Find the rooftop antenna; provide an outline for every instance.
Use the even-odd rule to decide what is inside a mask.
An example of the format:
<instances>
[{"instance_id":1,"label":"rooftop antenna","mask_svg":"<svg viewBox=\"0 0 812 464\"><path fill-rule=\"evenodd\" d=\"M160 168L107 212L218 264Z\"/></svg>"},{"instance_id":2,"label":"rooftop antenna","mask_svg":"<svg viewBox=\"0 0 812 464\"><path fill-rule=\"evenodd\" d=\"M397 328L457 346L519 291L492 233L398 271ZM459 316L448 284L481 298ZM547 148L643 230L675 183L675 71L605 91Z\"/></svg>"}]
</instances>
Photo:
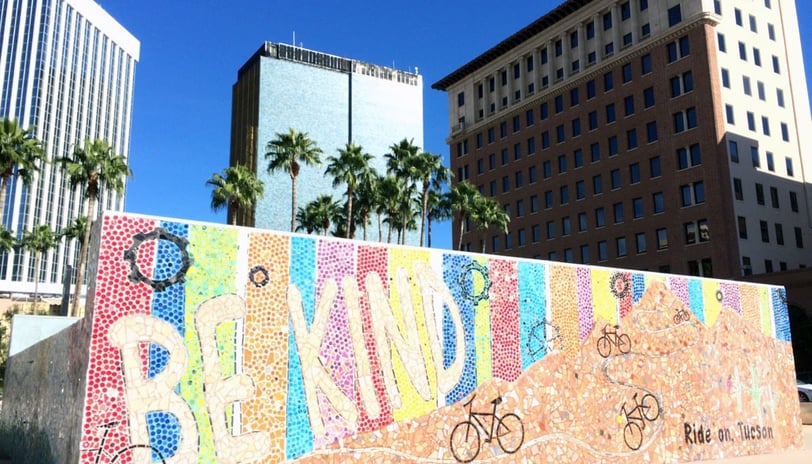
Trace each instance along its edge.
<instances>
[{"instance_id":1,"label":"rooftop antenna","mask_svg":"<svg viewBox=\"0 0 812 464\"><path fill-rule=\"evenodd\" d=\"M295 29L293 32L293 39L292 44L295 48L296 44L296 38Z\"/></svg>"}]
</instances>

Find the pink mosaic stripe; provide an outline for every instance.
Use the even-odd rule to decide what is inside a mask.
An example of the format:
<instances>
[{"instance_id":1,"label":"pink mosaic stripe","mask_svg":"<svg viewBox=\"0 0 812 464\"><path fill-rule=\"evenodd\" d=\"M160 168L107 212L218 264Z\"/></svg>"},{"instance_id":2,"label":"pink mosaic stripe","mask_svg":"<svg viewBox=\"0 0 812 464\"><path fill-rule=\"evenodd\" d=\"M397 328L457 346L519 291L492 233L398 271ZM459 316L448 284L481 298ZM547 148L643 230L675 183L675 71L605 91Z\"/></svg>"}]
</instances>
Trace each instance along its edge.
<instances>
[{"instance_id":1,"label":"pink mosaic stripe","mask_svg":"<svg viewBox=\"0 0 812 464\"><path fill-rule=\"evenodd\" d=\"M626 290L624 295L620 298L618 300L620 319L623 320L631 312L633 304L633 298L632 277L631 273L627 272L623 272L622 275L624 280L627 284Z\"/></svg>"},{"instance_id":2,"label":"pink mosaic stripe","mask_svg":"<svg viewBox=\"0 0 812 464\"><path fill-rule=\"evenodd\" d=\"M576 272L578 303L579 325L579 337L580 341L585 340L593 330L595 323L592 296L591 270L589 268L579 267Z\"/></svg>"},{"instance_id":3,"label":"pink mosaic stripe","mask_svg":"<svg viewBox=\"0 0 812 464\"><path fill-rule=\"evenodd\" d=\"M690 307L690 298L688 284L688 278L673 276L669 278L668 282L670 289L674 294L686 307Z\"/></svg>"},{"instance_id":4,"label":"pink mosaic stripe","mask_svg":"<svg viewBox=\"0 0 812 464\"><path fill-rule=\"evenodd\" d=\"M719 291L720 289L722 299L721 303L723 307L727 307L740 315L742 314L742 310L740 290L740 285L732 282L721 282Z\"/></svg>"},{"instance_id":5,"label":"pink mosaic stripe","mask_svg":"<svg viewBox=\"0 0 812 464\"><path fill-rule=\"evenodd\" d=\"M493 377L508 381L515 381L522 372L521 349L518 338L516 334L520 333L519 312L518 263L514 261L491 259L489 263L490 278L492 283L490 290L490 299L492 348L492 367Z\"/></svg>"}]
</instances>

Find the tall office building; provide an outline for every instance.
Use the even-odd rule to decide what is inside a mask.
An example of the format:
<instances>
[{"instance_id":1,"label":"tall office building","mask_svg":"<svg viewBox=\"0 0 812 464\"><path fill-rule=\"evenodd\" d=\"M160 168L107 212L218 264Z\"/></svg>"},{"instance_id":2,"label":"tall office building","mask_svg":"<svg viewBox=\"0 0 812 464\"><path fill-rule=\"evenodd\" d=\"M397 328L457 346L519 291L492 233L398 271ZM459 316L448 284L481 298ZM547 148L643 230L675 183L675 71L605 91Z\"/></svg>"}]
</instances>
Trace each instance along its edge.
<instances>
[{"instance_id":1,"label":"tall office building","mask_svg":"<svg viewBox=\"0 0 812 464\"><path fill-rule=\"evenodd\" d=\"M0 73L3 77L0 99L0 117L15 118L22 127L36 126L36 137L43 141L48 161L69 154L75 145L90 139L100 138L109 142L117 154L127 156L129 151L134 71L139 55L140 43L93 0L8 0L0 3ZM37 225L46 224L57 230L69 225L76 217L89 214L81 193L72 191L58 164L47 163L35 174L32 185L26 186L14 177L10 182L2 218L5 226L19 235ZM80 245L74 241L62 243L43 257L40 272L35 276L33 253L18 250L0 257L0 292L32 292L35 279L40 281L39 292L61 294L63 275L67 265L76 265ZM112 192L103 192L96 209L123 210L124 198Z\"/></svg>"},{"instance_id":2,"label":"tall office building","mask_svg":"<svg viewBox=\"0 0 812 464\"><path fill-rule=\"evenodd\" d=\"M291 128L307 133L324 152L323 160L350 142L360 145L373 156L372 166L380 173L386 173L384 154L390 151L389 147L406 138L423 147L423 130L422 75L279 43L266 42L239 70L237 82L233 87L231 147L230 165L242 164L251 168L265 184L265 195L252 211L243 211L238 220L240 224L278 230L290 230L290 176L285 173L268 174L268 161L265 156L267 143L276 138L275 133L285 133ZM303 206L321 194L328 193L343 203L344 188L333 189L330 180L324 176L325 163L318 167L303 167L297 181L297 206ZM419 233L411 233L406 240L416 243Z\"/></svg>"},{"instance_id":3,"label":"tall office building","mask_svg":"<svg viewBox=\"0 0 812 464\"><path fill-rule=\"evenodd\" d=\"M463 240L471 249L486 238L489 250L512 255L724 278L812 266L809 177L812 128L795 3L791 0L569 0L432 85L448 92L452 167L457 175L499 200L511 216L510 235L465 230Z\"/></svg>"}]
</instances>

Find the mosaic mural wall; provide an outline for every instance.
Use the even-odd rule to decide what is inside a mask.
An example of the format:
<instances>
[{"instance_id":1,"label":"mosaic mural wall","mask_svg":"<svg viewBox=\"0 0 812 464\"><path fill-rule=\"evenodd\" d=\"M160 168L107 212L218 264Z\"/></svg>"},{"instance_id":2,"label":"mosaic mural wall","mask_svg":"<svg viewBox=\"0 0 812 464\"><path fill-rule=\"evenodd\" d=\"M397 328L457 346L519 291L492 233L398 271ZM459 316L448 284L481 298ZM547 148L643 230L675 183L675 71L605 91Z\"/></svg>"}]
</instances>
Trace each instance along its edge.
<instances>
[{"instance_id":1,"label":"mosaic mural wall","mask_svg":"<svg viewBox=\"0 0 812 464\"><path fill-rule=\"evenodd\" d=\"M103 218L92 302L92 328L80 446L82 463L110 462L221 463L254 462L629 462L674 462L770 452L800 446L802 439L784 290L778 287L386 245L174 221L110 213Z\"/></svg>"}]
</instances>

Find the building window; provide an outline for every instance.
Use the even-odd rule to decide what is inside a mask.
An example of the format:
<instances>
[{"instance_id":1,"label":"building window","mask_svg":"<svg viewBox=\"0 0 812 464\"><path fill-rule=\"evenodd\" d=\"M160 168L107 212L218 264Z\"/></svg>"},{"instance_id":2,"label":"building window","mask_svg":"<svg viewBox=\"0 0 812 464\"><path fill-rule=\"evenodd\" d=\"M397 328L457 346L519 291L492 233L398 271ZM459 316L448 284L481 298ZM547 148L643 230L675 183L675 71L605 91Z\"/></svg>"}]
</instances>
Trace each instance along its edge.
<instances>
[{"instance_id":1,"label":"building window","mask_svg":"<svg viewBox=\"0 0 812 464\"><path fill-rule=\"evenodd\" d=\"M780 74L780 67L779 58L773 54L772 59L773 70L775 74Z\"/></svg>"},{"instance_id":2,"label":"building window","mask_svg":"<svg viewBox=\"0 0 812 464\"><path fill-rule=\"evenodd\" d=\"M757 86L758 98L763 101L766 101L766 96L764 83L760 81L757 81Z\"/></svg>"},{"instance_id":3,"label":"building window","mask_svg":"<svg viewBox=\"0 0 812 464\"><path fill-rule=\"evenodd\" d=\"M652 121L646 124L647 140L648 143L652 143L658 140L657 125L656 121Z\"/></svg>"},{"instance_id":4,"label":"building window","mask_svg":"<svg viewBox=\"0 0 812 464\"><path fill-rule=\"evenodd\" d=\"M783 107L781 108L785 107L784 96L783 90L779 88L777 89L776 90L776 94L777 102L778 106Z\"/></svg>"},{"instance_id":5,"label":"building window","mask_svg":"<svg viewBox=\"0 0 812 464\"><path fill-rule=\"evenodd\" d=\"M595 27L594 22L590 21L590 22L586 24L585 31L587 41L588 40L593 39L595 35Z\"/></svg>"},{"instance_id":6,"label":"building window","mask_svg":"<svg viewBox=\"0 0 812 464\"><path fill-rule=\"evenodd\" d=\"M747 61L747 51L746 46L742 41L738 42L739 54L740 59L744 61Z\"/></svg>"},{"instance_id":7,"label":"building window","mask_svg":"<svg viewBox=\"0 0 812 464\"><path fill-rule=\"evenodd\" d=\"M530 212L533 213L537 213L539 209L538 195L531 195L530 200Z\"/></svg>"},{"instance_id":8,"label":"building window","mask_svg":"<svg viewBox=\"0 0 812 464\"><path fill-rule=\"evenodd\" d=\"M651 32L651 28L650 23L646 23L641 26L641 37L645 38L649 36Z\"/></svg>"},{"instance_id":9,"label":"building window","mask_svg":"<svg viewBox=\"0 0 812 464\"><path fill-rule=\"evenodd\" d=\"M565 248L564 251L564 261L568 263L572 263L573 261L573 253L571 248Z\"/></svg>"},{"instance_id":10,"label":"building window","mask_svg":"<svg viewBox=\"0 0 812 464\"><path fill-rule=\"evenodd\" d=\"M789 132L787 123L782 122L780 126L781 128L782 140L786 142L789 142Z\"/></svg>"},{"instance_id":11,"label":"building window","mask_svg":"<svg viewBox=\"0 0 812 464\"><path fill-rule=\"evenodd\" d=\"M600 207L595 209L595 215L596 227L605 227L606 223L605 218L605 211L603 207Z\"/></svg>"},{"instance_id":12,"label":"building window","mask_svg":"<svg viewBox=\"0 0 812 464\"><path fill-rule=\"evenodd\" d=\"M803 242L803 238L802 229L799 227L794 227L794 230L796 245L797 248L802 248L804 247Z\"/></svg>"},{"instance_id":13,"label":"building window","mask_svg":"<svg viewBox=\"0 0 812 464\"><path fill-rule=\"evenodd\" d=\"M696 166L701 165L701 153L699 144L693 144L686 148L681 148L677 150L678 169L685 169Z\"/></svg>"},{"instance_id":14,"label":"building window","mask_svg":"<svg viewBox=\"0 0 812 464\"><path fill-rule=\"evenodd\" d=\"M755 33L757 33L757 22L755 16L751 15L749 15L749 22L750 30Z\"/></svg>"},{"instance_id":15,"label":"building window","mask_svg":"<svg viewBox=\"0 0 812 464\"><path fill-rule=\"evenodd\" d=\"M760 55L760 51L757 47L753 47L753 54L754 64L757 66L761 67L762 65Z\"/></svg>"},{"instance_id":16,"label":"building window","mask_svg":"<svg viewBox=\"0 0 812 464\"><path fill-rule=\"evenodd\" d=\"M726 88L730 88L730 83L729 72L727 69L723 68L721 70L722 85Z\"/></svg>"},{"instance_id":17,"label":"building window","mask_svg":"<svg viewBox=\"0 0 812 464\"><path fill-rule=\"evenodd\" d=\"M635 110L634 104L634 100L633 95L630 95L624 98L624 104L625 116L629 116L634 114Z\"/></svg>"},{"instance_id":18,"label":"building window","mask_svg":"<svg viewBox=\"0 0 812 464\"><path fill-rule=\"evenodd\" d=\"M687 56L690 55L690 45L688 37L684 36L676 41L669 43L666 47L667 53L668 63L670 63Z\"/></svg>"},{"instance_id":19,"label":"building window","mask_svg":"<svg viewBox=\"0 0 812 464\"><path fill-rule=\"evenodd\" d=\"M501 150L501 162L502 166L503 166L507 165L509 161L508 151L506 148Z\"/></svg>"},{"instance_id":20,"label":"building window","mask_svg":"<svg viewBox=\"0 0 812 464\"><path fill-rule=\"evenodd\" d=\"M639 163L633 163L629 166L630 176L630 184L634 184L639 183L641 179L640 172L640 167Z\"/></svg>"},{"instance_id":21,"label":"building window","mask_svg":"<svg viewBox=\"0 0 812 464\"><path fill-rule=\"evenodd\" d=\"M518 246L524 246L526 243L525 229L521 228L520 228L517 233Z\"/></svg>"},{"instance_id":22,"label":"building window","mask_svg":"<svg viewBox=\"0 0 812 464\"><path fill-rule=\"evenodd\" d=\"M627 150L632 150L636 148L637 148L638 144L637 138L636 129L632 129L628 131L627 132Z\"/></svg>"},{"instance_id":23,"label":"building window","mask_svg":"<svg viewBox=\"0 0 812 464\"><path fill-rule=\"evenodd\" d=\"M549 190L545 192L544 196L545 204L545 209L551 209L553 205L553 192Z\"/></svg>"},{"instance_id":24,"label":"building window","mask_svg":"<svg viewBox=\"0 0 812 464\"><path fill-rule=\"evenodd\" d=\"M650 178L656 178L661 176L661 165L659 156L655 156L649 159Z\"/></svg>"},{"instance_id":25,"label":"building window","mask_svg":"<svg viewBox=\"0 0 812 464\"><path fill-rule=\"evenodd\" d=\"M593 176L592 180L593 186L593 195L597 195L602 193L602 175L598 174L594 176Z\"/></svg>"},{"instance_id":26,"label":"building window","mask_svg":"<svg viewBox=\"0 0 812 464\"><path fill-rule=\"evenodd\" d=\"M622 81L624 84L630 82L632 79L632 70L631 63L627 63L623 65L621 69L622 73Z\"/></svg>"},{"instance_id":27,"label":"building window","mask_svg":"<svg viewBox=\"0 0 812 464\"><path fill-rule=\"evenodd\" d=\"M557 143L563 143L565 140L565 130L564 125L560 125L556 127L556 139Z\"/></svg>"},{"instance_id":28,"label":"building window","mask_svg":"<svg viewBox=\"0 0 812 464\"><path fill-rule=\"evenodd\" d=\"M510 186L509 177L507 176L503 176L502 181L502 192L505 193L509 191L510 190Z\"/></svg>"},{"instance_id":29,"label":"building window","mask_svg":"<svg viewBox=\"0 0 812 464\"><path fill-rule=\"evenodd\" d=\"M667 228L660 228L656 230L657 244L657 249L659 250L668 249L668 245Z\"/></svg>"},{"instance_id":30,"label":"building window","mask_svg":"<svg viewBox=\"0 0 812 464\"><path fill-rule=\"evenodd\" d=\"M560 155L558 158L558 174L562 174L567 172L567 162L566 155Z\"/></svg>"},{"instance_id":31,"label":"building window","mask_svg":"<svg viewBox=\"0 0 812 464\"><path fill-rule=\"evenodd\" d=\"M745 217L743 216L738 216L737 219L739 238L743 239L747 239L748 237L747 226L747 222Z\"/></svg>"},{"instance_id":32,"label":"building window","mask_svg":"<svg viewBox=\"0 0 812 464\"><path fill-rule=\"evenodd\" d=\"M616 240L616 247L617 257L623 257L627 255L626 241L626 237L617 237Z\"/></svg>"},{"instance_id":33,"label":"building window","mask_svg":"<svg viewBox=\"0 0 812 464\"><path fill-rule=\"evenodd\" d=\"M777 209L780 208L778 190L776 187L771 186L770 189L771 203L772 207Z\"/></svg>"},{"instance_id":34,"label":"building window","mask_svg":"<svg viewBox=\"0 0 812 464\"><path fill-rule=\"evenodd\" d=\"M581 149L577 149L573 151L574 165L575 168L579 168L583 166L583 153Z\"/></svg>"},{"instance_id":35,"label":"building window","mask_svg":"<svg viewBox=\"0 0 812 464\"><path fill-rule=\"evenodd\" d=\"M585 191L585 182L582 180L578 180L575 185L576 185L576 199L579 200L584 199L586 194Z\"/></svg>"},{"instance_id":36,"label":"building window","mask_svg":"<svg viewBox=\"0 0 812 464\"><path fill-rule=\"evenodd\" d=\"M528 169L528 173L529 183L533 184L537 182L537 167L535 166L530 166Z\"/></svg>"},{"instance_id":37,"label":"building window","mask_svg":"<svg viewBox=\"0 0 812 464\"><path fill-rule=\"evenodd\" d=\"M722 15L721 6L721 0L714 0L714 10L715 14L720 15Z\"/></svg>"},{"instance_id":38,"label":"building window","mask_svg":"<svg viewBox=\"0 0 812 464\"><path fill-rule=\"evenodd\" d=\"M770 172L774 172L775 170L774 161L774 157L772 152L767 151L765 154L766 156L767 163L767 167Z\"/></svg>"},{"instance_id":39,"label":"building window","mask_svg":"<svg viewBox=\"0 0 812 464\"><path fill-rule=\"evenodd\" d=\"M645 253L647 251L646 236L645 232L640 232L635 235L636 252L639 254Z\"/></svg>"},{"instance_id":40,"label":"building window","mask_svg":"<svg viewBox=\"0 0 812 464\"><path fill-rule=\"evenodd\" d=\"M611 186L612 191L621 187L621 176L620 171L619 169L615 169L610 172Z\"/></svg>"},{"instance_id":41,"label":"building window","mask_svg":"<svg viewBox=\"0 0 812 464\"><path fill-rule=\"evenodd\" d=\"M751 131L756 132L755 114L749 111L746 113L747 117L748 129Z\"/></svg>"},{"instance_id":42,"label":"building window","mask_svg":"<svg viewBox=\"0 0 812 464\"><path fill-rule=\"evenodd\" d=\"M623 204L621 203L614 203L613 206L614 223L617 224L624 222L624 215Z\"/></svg>"},{"instance_id":43,"label":"building window","mask_svg":"<svg viewBox=\"0 0 812 464\"><path fill-rule=\"evenodd\" d=\"M791 211L796 213L799 212L799 208L798 204L797 193L793 191L789 191L789 197L791 209Z\"/></svg>"},{"instance_id":44,"label":"building window","mask_svg":"<svg viewBox=\"0 0 812 464\"><path fill-rule=\"evenodd\" d=\"M536 224L531 227L531 238L533 243L536 243L540 241L540 229L539 225Z\"/></svg>"},{"instance_id":45,"label":"building window","mask_svg":"<svg viewBox=\"0 0 812 464\"><path fill-rule=\"evenodd\" d=\"M587 221L587 214L583 212L582 212L578 214L578 224L579 232L584 232L586 231L588 226Z\"/></svg>"},{"instance_id":46,"label":"building window","mask_svg":"<svg viewBox=\"0 0 812 464\"><path fill-rule=\"evenodd\" d=\"M591 157L591 162L596 163L594 162L598 162L600 159L600 150L599 145L598 143L594 143L590 145Z\"/></svg>"},{"instance_id":47,"label":"building window","mask_svg":"<svg viewBox=\"0 0 812 464\"><path fill-rule=\"evenodd\" d=\"M653 69L651 56L650 54L646 54L641 57L641 74L645 75L646 74L651 73Z\"/></svg>"},{"instance_id":48,"label":"building window","mask_svg":"<svg viewBox=\"0 0 812 464\"><path fill-rule=\"evenodd\" d=\"M653 87L649 87L645 89L644 89L643 93L644 97L644 107L647 108L654 106L655 102L654 90Z\"/></svg>"},{"instance_id":49,"label":"building window","mask_svg":"<svg viewBox=\"0 0 812 464\"><path fill-rule=\"evenodd\" d=\"M736 200L743 201L743 193L742 182L740 178L733 178L733 182L734 196Z\"/></svg>"},{"instance_id":50,"label":"building window","mask_svg":"<svg viewBox=\"0 0 812 464\"><path fill-rule=\"evenodd\" d=\"M739 160L738 145L736 141L730 140L728 143L729 153L731 161L738 164Z\"/></svg>"},{"instance_id":51,"label":"building window","mask_svg":"<svg viewBox=\"0 0 812 464\"><path fill-rule=\"evenodd\" d=\"M562 218L562 236L567 236L571 234L571 222L569 217L568 216Z\"/></svg>"},{"instance_id":52,"label":"building window","mask_svg":"<svg viewBox=\"0 0 812 464\"><path fill-rule=\"evenodd\" d=\"M550 160L545 160L542 165L543 169L543 175L545 179L548 179L552 177L552 173L551 162Z\"/></svg>"},{"instance_id":53,"label":"building window","mask_svg":"<svg viewBox=\"0 0 812 464\"><path fill-rule=\"evenodd\" d=\"M589 130L596 130L598 125L598 119L597 112L595 111L590 111L588 114L588 124Z\"/></svg>"},{"instance_id":54,"label":"building window","mask_svg":"<svg viewBox=\"0 0 812 464\"><path fill-rule=\"evenodd\" d=\"M535 154L536 149L535 142L535 137L531 137L527 139L527 149L528 155L532 155Z\"/></svg>"},{"instance_id":55,"label":"building window","mask_svg":"<svg viewBox=\"0 0 812 464\"><path fill-rule=\"evenodd\" d=\"M656 192L652 194L653 212L656 214L663 213L665 209L664 202L664 196L662 192Z\"/></svg>"},{"instance_id":56,"label":"building window","mask_svg":"<svg viewBox=\"0 0 812 464\"><path fill-rule=\"evenodd\" d=\"M569 186L565 185L560 187L560 203L561 205L565 205L569 203L569 192L568 187Z\"/></svg>"},{"instance_id":57,"label":"building window","mask_svg":"<svg viewBox=\"0 0 812 464\"><path fill-rule=\"evenodd\" d=\"M726 52L726 48L725 35L720 32L718 33L717 34L717 39L718 47L719 51L724 53Z\"/></svg>"},{"instance_id":58,"label":"building window","mask_svg":"<svg viewBox=\"0 0 812 464\"><path fill-rule=\"evenodd\" d=\"M523 185L523 171L519 171L515 172L515 188L521 188Z\"/></svg>"},{"instance_id":59,"label":"building window","mask_svg":"<svg viewBox=\"0 0 812 464\"><path fill-rule=\"evenodd\" d=\"M785 157L786 170L787 176L792 177L794 177L794 173L793 162L791 157L787 156L788 157Z\"/></svg>"},{"instance_id":60,"label":"building window","mask_svg":"<svg viewBox=\"0 0 812 464\"><path fill-rule=\"evenodd\" d=\"M600 241L597 243L598 247L598 260L599 262L608 260L608 249L607 242L605 241Z\"/></svg>"},{"instance_id":61,"label":"building window","mask_svg":"<svg viewBox=\"0 0 812 464\"><path fill-rule=\"evenodd\" d=\"M701 181L700 181L680 186L681 198L681 205L684 207L705 203L704 183Z\"/></svg>"},{"instance_id":62,"label":"building window","mask_svg":"<svg viewBox=\"0 0 812 464\"><path fill-rule=\"evenodd\" d=\"M764 205L765 203L763 184L760 183L756 183L755 186L756 195L757 203L760 205Z\"/></svg>"},{"instance_id":63,"label":"building window","mask_svg":"<svg viewBox=\"0 0 812 464\"><path fill-rule=\"evenodd\" d=\"M639 197L632 199L633 209L633 218L636 219L642 218L644 214L643 199Z\"/></svg>"},{"instance_id":64,"label":"building window","mask_svg":"<svg viewBox=\"0 0 812 464\"><path fill-rule=\"evenodd\" d=\"M546 224L546 238L549 239L553 239L555 236L555 225L553 221L548 221Z\"/></svg>"},{"instance_id":65,"label":"building window","mask_svg":"<svg viewBox=\"0 0 812 464\"><path fill-rule=\"evenodd\" d=\"M615 136L610 136L608 139L608 148L609 152L608 154L610 157L615 156L619 153L618 148L618 144L617 137Z\"/></svg>"},{"instance_id":66,"label":"building window","mask_svg":"<svg viewBox=\"0 0 812 464\"><path fill-rule=\"evenodd\" d=\"M578 118L571 120L572 137L576 137L580 136L581 132L581 123L579 118Z\"/></svg>"},{"instance_id":67,"label":"building window","mask_svg":"<svg viewBox=\"0 0 812 464\"><path fill-rule=\"evenodd\" d=\"M604 84L604 92L607 92L613 89L613 75L611 72L607 72L609 73L604 74L603 78Z\"/></svg>"},{"instance_id":68,"label":"building window","mask_svg":"<svg viewBox=\"0 0 812 464\"><path fill-rule=\"evenodd\" d=\"M685 93L691 92L693 89L693 80L691 71L687 71L681 75L676 76L670 79L671 87L671 94L672 98L677 97Z\"/></svg>"},{"instance_id":69,"label":"building window","mask_svg":"<svg viewBox=\"0 0 812 464\"><path fill-rule=\"evenodd\" d=\"M675 6L668 9L668 14L669 28L681 22L682 21L681 8L680 4L675 5Z\"/></svg>"},{"instance_id":70,"label":"building window","mask_svg":"<svg viewBox=\"0 0 812 464\"><path fill-rule=\"evenodd\" d=\"M673 114L674 128L674 133L679 133L697 127L697 115L695 107L690 107L683 111Z\"/></svg>"},{"instance_id":71,"label":"building window","mask_svg":"<svg viewBox=\"0 0 812 464\"><path fill-rule=\"evenodd\" d=\"M611 11L606 13L603 16L603 31L608 30L612 28L612 18Z\"/></svg>"},{"instance_id":72,"label":"building window","mask_svg":"<svg viewBox=\"0 0 812 464\"><path fill-rule=\"evenodd\" d=\"M761 238L762 242L767 243L769 243L769 230L767 221L761 220L760 222L759 220L760 226Z\"/></svg>"},{"instance_id":73,"label":"building window","mask_svg":"<svg viewBox=\"0 0 812 464\"><path fill-rule=\"evenodd\" d=\"M614 103L610 103L605 107L606 109L606 123L608 124L613 122L616 120L616 116L615 107Z\"/></svg>"}]
</instances>

